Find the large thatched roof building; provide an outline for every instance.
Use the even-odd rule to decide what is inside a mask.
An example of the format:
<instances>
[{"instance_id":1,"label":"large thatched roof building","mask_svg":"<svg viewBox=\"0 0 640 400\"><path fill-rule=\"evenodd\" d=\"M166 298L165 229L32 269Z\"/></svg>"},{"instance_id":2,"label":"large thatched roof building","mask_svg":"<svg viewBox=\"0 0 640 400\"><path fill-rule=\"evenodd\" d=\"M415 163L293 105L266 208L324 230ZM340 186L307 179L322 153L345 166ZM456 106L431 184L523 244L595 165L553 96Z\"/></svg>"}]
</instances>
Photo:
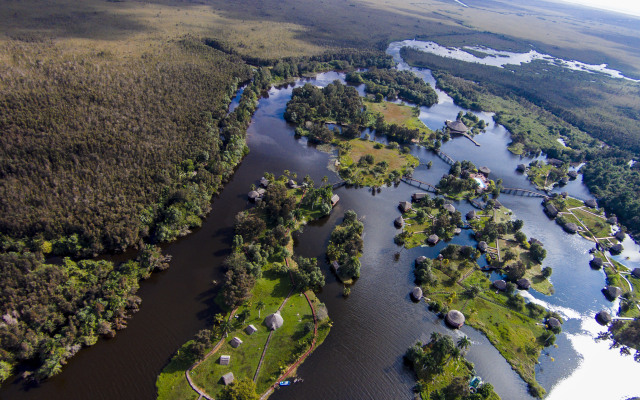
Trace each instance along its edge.
<instances>
[{"instance_id":1,"label":"large thatched roof building","mask_svg":"<svg viewBox=\"0 0 640 400\"><path fill-rule=\"evenodd\" d=\"M447 128L448 128L451 133L460 134L462 134L467 133L468 129L465 124L461 121L459 120L453 121L447 120L445 123Z\"/></svg>"},{"instance_id":2,"label":"large thatched roof building","mask_svg":"<svg viewBox=\"0 0 640 400\"><path fill-rule=\"evenodd\" d=\"M484 166L483 166L479 168L478 171L487 177L490 175L491 171L488 167Z\"/></svg>"},{"instance_id":3,"label":"large thatched roof building","mask_svg":"<svg viewBox=\"0 0 640 400\"><path fill-rule=\"evenodd\" d=\"M265 325L271 330L275 330L281 327L282 327L284 321L283 320L282 316L280 314L280 310L275 313L270 315L265 318Z\"/></svg>"},{"instance_id":4,"label":"large thatched roof building","mask_svg":"<svg viewBox=\"0 0 640 400\"><path fill-rule=\"evenodd\" d=\"M501 291L504 291L506 288L506 281L505 281L501 279L493 282L492 285L497 289Z\"/></svg>"},{"instance_id":5,"label":"large thatched roof building","mask_svg":"<svg viewBox=\"0 0 640 400\"><path fill-rule=\"evenodd\" d=\"M447 314L445 318L445 321L450 327L458 329L464 325L465 319L464 315L459 311L457 310L452 310L447 313Z\"/></svg>"}]
</instances>

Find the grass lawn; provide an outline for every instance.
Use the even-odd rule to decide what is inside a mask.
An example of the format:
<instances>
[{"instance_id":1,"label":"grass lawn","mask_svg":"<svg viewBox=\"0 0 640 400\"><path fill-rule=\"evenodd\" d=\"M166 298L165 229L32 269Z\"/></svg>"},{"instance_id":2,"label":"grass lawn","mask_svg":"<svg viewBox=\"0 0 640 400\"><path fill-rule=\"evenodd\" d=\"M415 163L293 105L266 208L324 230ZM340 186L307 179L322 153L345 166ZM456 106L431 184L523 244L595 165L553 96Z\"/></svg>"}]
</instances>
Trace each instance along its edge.
<instances>
[{"instance_id":1,"label":"grass lawn","mask_svg":"<svg viewBox=\"0 0 640 400\"><path fill-rule=\"evenodd\" d=\"M391 149L384 147L377 149L375 148L376 142L359 139L355 139L347 141L351 146L351 150L340 156L340 176L350 183L365 186L381 186L390 181L389 173L393 171L397 171L402 175L410 167L418 167L419 161L417 158L409 154L404 154L396 149ZM371 165L367 164L359 165L358 161L365 155L372 155L375 162ZM383 162L388 164L384 167L376 165Z\"/></svg>"},{"instance_id":2,"label":"grass lawn","mask_svg":"<svg viewBox=\"0 0 640 400\"><path fill-rule=\"evenodd\" d=\"M552 185L554 182L547 181L547 177L551 171L555 169L553 166L546 164L539 166L532 166L527 170L527 174L528 178L537 188L541 190L547 187Z\"/></svg>"},{"instance_id":3,"label":"grass lawn","mask_svg":"<svg viewBox=\"0 0 640 400\"><path fill-rule=\"evenodd\" d=\"M542 265L530 257L529 250L513 240L508 240L500 239L500 249L501 257L504 257L507 251L510 250L517 255L516 259L521 261L527 268L524 277L531 281L533 289L545 295L551 295L554 291L552 283L542 275Z\"/></svg>"},{"instance_id":4,"label":"grass lawn","mask_svg":"<svg viewBox=\"0 0 640 400\"><path fill-rule=\"evenodd\" d=\"M607 223L605 218L590 213L583 209L574 209L570 211L582 221L596 238L608 237L612 236L611 229L611 225ZM595 213L595 211L590 211Z\"/></svg>"},{"instance_id":5,"label":"grass lawn","mask_svg":"<svg viewBox=\"0 0 640 400\"><path fill-rule=\"evenodd\" d=\"M397 104L389 102L384 102L378 103L370 101L365 98L365 104L368 110L374 113L381 113L387 123L400 125L410 129L417 129L424 135L423 139L431 136L433 132L414 114L414 108L409 106Z\"/></svg>"},{"instance_id":6,"label":"grass lawn","mask_svg":"<svg viewBox=\"0 0 640 400\"><path fill-rule=\"evenodd\" d=\"M183 345L158 377L156 383L158 399L174 399L195 400L199 397L192 389L185 378L185 372L196 360L194 354L189 351L189 347L192 342L191 340Z\"/></svg>"}]
</instances>

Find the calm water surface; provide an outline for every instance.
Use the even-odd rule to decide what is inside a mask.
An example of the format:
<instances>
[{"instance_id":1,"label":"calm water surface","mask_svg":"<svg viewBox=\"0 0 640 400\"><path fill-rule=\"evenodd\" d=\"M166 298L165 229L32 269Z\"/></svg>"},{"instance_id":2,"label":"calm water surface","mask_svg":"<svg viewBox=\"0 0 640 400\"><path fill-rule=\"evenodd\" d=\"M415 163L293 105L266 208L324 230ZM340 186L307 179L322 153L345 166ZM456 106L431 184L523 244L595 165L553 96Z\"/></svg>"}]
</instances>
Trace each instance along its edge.
<instances>
[{"instance_id":1,"label":"calm water surface","mask_svg":"<svg viewBox=\"0 0 640 400\"><path fill-rule=\"evenodd\" d=\"M416 189L402 184L375 194L367 189L339 188L340 203L329 217L311 224L296 236L296 252L304 256L319 257L327 277L327 285L318 296L327 306L334 325L325 343L314 352L298 370L304 382L276 392L273 399L411 399L414 377L402 363L402 354L417 340L427 341L432 331L471 337L473 344L468 356L482 377L493 384L503 399L527 399L526 385L483 335L466 326L459 331L451 331L421 303L410 302L409 293L413 287L412 262L419 255L434 257L447 244L401 251L399 261L392 256L400 249L391 241L397 231L393 226L398 201L407 200ZM170 269L144 282L139 293L143 300L140 312L131 319L128 327L111 340L104 340L74 357L60 375L36 388L25 391L20 383L5 384L0 393L0 399L155 399L155 379L174 351L200 329L208 326L217 309L212 301L220 287L210 282L221 279L220 266L230 247L234 214L246 207L246 191L266 171L280 173L285 169L320 180L325 174L334 182L339 178L327 168L331 157L294 138L293 129L282 118L293 87L272 88L267 97L262 99L248 132L248 142L251 150L228 185L214 202L212 211L202 228L165 248L173 257ZM613 306L598 292L604 283L603 273L588 268L590 243L580 237L567 235L541 212L540 199L504 195L499 200L525 222L524 233L542 240L548 253L545 266L552 266L556 295L544 296L531 291L529 298L560 312L567 320L557 342L559 347L546 349L535 372L552 399L585 398L621 399L640 394L640 390L631 378L640 376L640 365L609 350L607 343L595 343L592 338L602 329L592 319L596 311ZM480 148L463 138L453 140L443 145L443 150L456 159L469 159L479 166L486 165L493 171L492 178L502 178L506 187L530 187L526 177L514 171L517 164L530 161L506 152L510 134L502 127L494 124L489 113L479 115L489 123L486 133L477 136ZM362 276L353 287L349 299L342 298L342 287L330 272L323 255L331 231L347 209L354 209L364 220L365 228ZM445 93L438 91L440 103L430 108L423 108L420 117L431 129L441 128L445 119L454 119L460 110ZM419 146L412 151L424 163L433 161L433 168L417 167L415 177L435 184L449 167L432 153ZM297 81L296 86L308 82L323 86L344 76L331 71L311 80ZM576 180L563 189L580 198L591 197L585 187ZM626 242L628 261L638 263L638 248ZM475 245L467 230L451 242ZM435 86L428 70L415 71ZM455 206L465 214L471 207L461 202ZM401 62L399 68L410 68Z\"/></svg>"}]
</instances>

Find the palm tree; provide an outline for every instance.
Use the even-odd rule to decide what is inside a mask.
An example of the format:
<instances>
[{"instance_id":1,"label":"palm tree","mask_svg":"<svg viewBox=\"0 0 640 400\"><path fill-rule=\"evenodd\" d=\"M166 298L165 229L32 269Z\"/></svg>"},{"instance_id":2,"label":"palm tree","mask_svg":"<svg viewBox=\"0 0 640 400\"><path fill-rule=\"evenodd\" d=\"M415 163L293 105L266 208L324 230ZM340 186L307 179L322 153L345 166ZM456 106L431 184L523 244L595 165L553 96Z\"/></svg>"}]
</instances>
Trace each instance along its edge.
<instances>
[{"instance_id":1,"label":"palm tree","mask_svg":"<svg viewBox=\"0 0 640 400\"><path fill-rule=\"evenodd\" d=\"M471 342L467 336L466 335L462 337L457 341L457 347L461 350L466 353L466 352L469 348L471 346Z\"/></svg>"},{"instance_id":2,"label":"palm tree","mask_svg":"<svg viewBox=\"0 0 640 400\"><path fill-rule=\"evenodd\" d=\"M260 317L261 310L265 309L266 305L261 299L256 305L256 309L258 310L259 314L259 319Z\"/></svg>"},{"instance_id":3,"label":"palm tree","mask_svg":"<svg viewBox=\"0 0 640 400\"><path fill-rule=\"evenodd\" d=\"M220 324L220 326L221 332L223 337L227 337L227 336L233 329L233 325L230 321L226 320Z\"/></svg>"},{"instance_id":4,"label":"palm tree","mask_svg":"<svg viewBox=\"0 0 640 400\"><path fill-rule=\"evenodd\" d=\"M432 331L430 338L432 342L436 342L443 336L439 333L434 331L433 333Z\"/></svg>"}]
</instances>

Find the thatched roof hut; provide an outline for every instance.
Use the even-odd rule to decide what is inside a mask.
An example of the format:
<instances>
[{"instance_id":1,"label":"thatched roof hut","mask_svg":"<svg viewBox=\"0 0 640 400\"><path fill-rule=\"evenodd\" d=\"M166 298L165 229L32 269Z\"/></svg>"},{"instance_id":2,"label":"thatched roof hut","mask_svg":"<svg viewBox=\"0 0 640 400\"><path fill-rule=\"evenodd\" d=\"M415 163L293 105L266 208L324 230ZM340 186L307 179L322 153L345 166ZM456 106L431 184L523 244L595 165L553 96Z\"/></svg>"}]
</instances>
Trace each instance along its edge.
<instances>
[{"instance_id":1,"label":"thatched roof hut","mask_svg":"<svg viewBox=\"0 0 640 400\"><path fill-rule=\"evenodd\" d=\"M456 209L455 208L452 204L445 204L444 206L445 210L446 210L450 213L455 213Z\"/></svg>"},{"instance_id":2,"label":"thatched roof hut","mask_svg":"<svg viewBox=\"0 0 640 400\"><path fill-rule=\"evenodd\" d=\"M640 268L636 268L632 271L632 275L636 278L640 279Z\"/></svg>"},{"instance_id":3,"label":"thatched roof hut","mask_svg":"<svg viewBox=\"0 0 640 400\"><path fill-rule=\"evenodd\" d=\"M575 223L568 223L564 225L563 228L567 233L574 234L578 232L579 228Z\"/></svg>"},{"instance_id":4,"label":"thatched roof hut","mask_svg":"<svg viewBox=\"0 0 640 400\"><path fill-rule=\"evenodd\" d=\"M468 220L472 220L477 218L477 214L475 210L470 210L466 215L466 219Z\"/></svg>"},{"instance_id":5,"label":"thatched roof hut","mask_svg":"<svg viewBox=\"0 0 640 400\"><path fill-rule=\"evenodd\" d=\"M616 286L607 286L602 290L606 297L607 297L611 300L612 300L618 297L623 293L622 289Z\"/></svg>"},{"instance_id":6,"label":"thatched roof hut","mask_svg":"<svg viewBox=\"0 0 640 400\"><path fill-rule=\"evenodd\" d=\"M228 373L223 375L222 378L223 383L228 386L229 385L234 382L234 376L232 372L228 372Z\"/></svg>"},{"instance_id":7,"label":"thatched roof hut","mask_svg":"<svg viewBox=\"0 0 640 400\"><path fill-rule=\"evenodd\" d=\"M561 167L564 163L564 162L558 159L552 158L548 158L546 161L547 164L556 167Z\"/></svg>"},{"instance_id":8,"label":"thatched roof hut","mask_svg":"<svg viewBox=\"0 0 640 400\"><path fill-rule=\"evenodd\" d=\"M578 173L576 171L572 170L567 172L567 176L572 180L576 179L578 175Z\"/></svg>"},{"instance_id":9,"label":"thatched roof hut","mask_svg":"<svg viewBox=\"0 0 640 400\"><path fill-rule=\"evenodd\" d=\"M408 211L412 210L412 206L410 202L406 201L403 201L399 203L398 207L402 213L408 212Z\"/></svg>"},{"instance_id":10,"label":"thatched roof hut","mask_svg":"<svg viewBox=\"0 0 640 400\"><path fill-rule=\"evenodd\" d=\"M462 230L461 228L457 227L454 230L454 234L457 235L461 234Z\"/></svg>"},{"instance_id":11,"label":"thatched roof hut","mask_svg":"<svg viewBox=\"0 0 640 400\"><path fill-rule=\"evenodd\" d=\"M402 216L398 216L394 221L394 225L398 228L402 228L405 224L405 222Z\"/></svg>"},{"instance_id":12,"label":"thatched roof hut","mask_svg":"<svg viewBox=\"0 0 640 400\"><path fill-rule=\"evenodd\" d=\"M340 265L337 261L333 261L331 264L331 269L332 269L334 273L338 273L338 269L339 270L341 266Z\"/></svg>"},{"instance_id":13,"label":"thatched roof hut","mask_svg":"<svg viewBox=\"0 0 640 400\"><path fill-rule=\"evenodd\" d=\"M584 204L588 207L592 208L596 208L597 206L597 201L594 199L590 199L584 202Z\"/></svg>"},{"instance_id":14,"label":"thatched roof hut","mask_svg":"<svg viewBox=\"0 0 640 400\"><path fill-rule=\"evenodd\" d=\"M516 168L517 171L523 173L526 171L526 167L525 164L519 164Z\"/></svg>"},{"instance_id":15,"label":"thatched roof hut","mask_svg":"<svg viewBox=\"0 0 640 400\"><path fill-rule=\"evenodd\" d=\"M483 166L479 168L478 171L487 177L490 175L491 171L488 167L484 166Z\"/></svg>"},{"instance_id":16,"label":"thatched roof hut","mask_svg":"<svg viewBox=\"0 0 640 400\"><path fill-rule=\"evenodd\" d=\"M547 325L552 329L561 327L561 323L558 319L554 317L551 317L547 319Z\"/></svg>"},{"instance_id":17,"label":"thatched roof hut","mask_svg":"<svg viewBox=\"0 0 640 400\"><path fill-rule=\"evenodd\" d=\"M594 257L590 262L590 264L591 268L595 269L599 269L602 268L603 264L603 260L602 259L598 257Z\"/></svg>"},{"instance_id":18,"label":"thatched roof hut","mask_svg":"<svg viewBox=\"0 0 640 400\"><path fill-rule=\"evenodd\" d=\"M493 282L492 285L497 289L501 291L504 291L506 288L506 283L504 280L500 279Z\"/></svg>"},{"instance_id":19,"label":"thatched roof hut","mask_svg":"<svg viewBox=\"0 0 640 400\"><path fill-rule=\"evenodd\" d=\"M439 241L439 237L435 234L431 234L427 239L427 243L431 245L434 245L438 243Z\"/></svg>"},{"instance_id":20,"label":"thatched roof hut","mask_svg":"<svg viewBox=\"0 0 640 400\"><path fill-rule=\"evenodd\" d=\"M290 179L287 183L287 186L292 189L294 189L298 188L298 186L296 182L294 180Z\"/></svg>"},{"instance_id":21,"label":"thatched roof hut","mask_svg":"<svg viewBox=\"0 0 640 400\"><path fill-rule=\"evenodd\" d=\"M414 287L414 288L411 293L411 297L414 301L418 301L422 299L423 295L422 289L419 287Z\"/></svg>"},{"instance_id":22,"label":"thatched roof hut","mask_svg":"<svg viewBox=\"0 0 640 400\"><path fill-rule=\"evenodd\" d=\"M262 177L259 182L260 186L263 186L261 187L266 188L269 184L270 183L269 180L264 177Z\"/></svg>"},{"instance_id":23,"label":"thatched roof hut","mask_svg":"<svg viewBox=\"0 0 640 400\"><path fill-rule=\"evenodd\" d=\"M222 365L229 365L230 361L230 355L221 355L219 359L219 364Z\"/></svg>"},{"instance_id":24,"label":"thatched roof hut","mask_svg":"<svg viewBox=\"0 0 640 400\"><path fill-rule=\"evenodd\" d=\"M447 120L445 123L447 128L449 128L450 132L460 134L467 133L468 129L465 124L461 121L459 120L453 121Z\"/></svg>"},{"instance_id":25,"label":"thatched roof hut","mask_svg":"<svg viewBox=\"0 0 640 400\"><path fill-rule=\"evenodd\" d=\"M240 338L236 337L235 337L228 343L232 346L230 347L236 348L242 344L243 342Z\"/></svg>"},{"instance_id":26,"label":"thatched roof hut","mask_svg":"<svg viewBox=\"0 0 640 400\"><path fill-rule=\"evenodd\" d=\"M245 333L246 331L247 335L251 335L256 332L257 332L257 328L254 325L250 324L245 329Z\"/></svg>"},{"instance_id":27,"label":"thatched roof hut","mask_svg":"<svg viewBox=\"0 0 640 400\"><path fill-rule=\"evenodd\" d=\"M427 257L425 256L420 256L415 260L415 264L418 265L422 263L427 260Z\"/></svg>"},{"instance_id":28,"label":"thatched roof hut","mask_svg":"<svg viewBox=\"0 0 640 400\"><path fill-rule=\"evenodd\" d=\"M516 283L517 283L518 287L523 290L527 290L531 287L531 283L528 279L524 278L519 278L521 279L518 279Z\"/></svg>"},{"instance_id":29,"label":"thatched roof hut","mask_svg":"<svg viewBox=\"0 0 640 400\"><path fill-rule=\"evenodd\" d=\"M412 201L415 202L416 202L424 198L428 197L428 194L426 193L415 193L413 194L412 195Z\"/></svg>"},{"instance_id":30,"label":"thatched roof hut","mask_svg":"<svg viewBox=\"0 0 640 400\"><path fill-rule=\"evenodd\" d=\"M616 232L614 236L618 241L622 242L625 238L626 235L625 234L623 231L620 230Z\"/></svg>"},{"instance_id":31,"label":"thatched roof hut","mask_svg":"<svg viewBox=\"0 0 640 400\"><path fill-rule=\"evenodd\" d=\"M271 330L275 330L281 327L282 327L284 321L283 320L282 316L280 315L280 311L277 311L277 312L266 317L264 321L266 326Z\"/></svg>"},{"instance_id":32,"label":"thatched roof hut","mask_svg":"<svg viewBox=\"0 0 640 400\"><path fill-rule=\"evenodd\" d=\"M484 253L485 252L486 252L489 246L488 245L485 241L480 241L477 246L478 250L479 250Z\"/></svg>"},{"instance_id":33,"label":"thatched roof hut","mask_svg":"<svg viewBox=\"0 0 640 400\"><path fill-rule=\"evenodd\" d=\"M560 178L560 184L563 185L567 185L569 182L569 177L567 176Z\"/></svg>"},{"instance_id":34,"label":"thatched roof hut","mask_svg":"<svg viewBox=\"0 0 640 400\"><path fill-rule=\"evenodd\" d=\"M331 198L331 204L333 208L338 202L339 202L340 198L337 194L334 194Z\"/></svg>"},{"instance_id":35,"label":"thatched roof hut","mask_svg":"<svg viewBox=\"0 0 640 400\"><path fill-rule=\"evenodd\" d=\"M618 220L616 216L612 216L607 218L607 223L611 224L609 225L613 225L617 224Z\"/></svg>"},{"instance_id":36,"label":"thatched roof hut","mask_svg":"<svg viewBox=\"0 0 640 400\"><path fill-rule=\"evenodd\" d=\"M450 327L455 328L460 328L464 325L465 319L464 315L459 311L457 310L452 310L448 312L446 316L445 321Z\"/></svg>"},{"instance_id":37,"label":"thatched roof hut","mask_svg":"<svg viewBox=\"0 0 640 400\"><path fill-rule=\"evenodd\" d=\"M255 191L250 191L248 194L248 199L253 202L254 202L258 199L262 197L260 195L257 191L253 190Z\"/></svg>"},{"instance_id":38,"label":"thatched roof hut","mask_svg":"<svg viewBox=\"0 0 640 400\"><path fill-rule=\"evenodd\" d=\"M528 242L529 242L530 245L537 244L541 246L543 246L543 244L539 239L535 238L530 238Z\"/></svg>"},{"instance_id":39,"label":"thatched roof hut","mask_svg":"<svg viewBox=\"0 0 640 400\"><path fill-rule=\"evenodd\" d=\"M623 244L618 243L618 244L613 245L609 250L612 254L620 254L624 249L622 245Z\"/></svg>"},{"instance_id":40,"label":"thatched roof hut","mask_svg":"<svg viewBox=\"0 0 640 400\"><path fill-rule=\"evenodd\" d=\"M556 207L552 204L551 203L547 203L544 210L547 215L551 218L556 218L557 214L558 216L558 211Z\"/></svg>"},{"instance_id":41,"label":"thatched roof hut","mask_svg":"<svg viewBox=\"0 0 640 400\"><path fill-rule=\"evenodd\" d=\"M602 310L596 314L595 318L596 320L599 324L604 326L609 324L612 320L612 315L611 317L610 313L605 310Z\"/></svg>"}]
</instances>

